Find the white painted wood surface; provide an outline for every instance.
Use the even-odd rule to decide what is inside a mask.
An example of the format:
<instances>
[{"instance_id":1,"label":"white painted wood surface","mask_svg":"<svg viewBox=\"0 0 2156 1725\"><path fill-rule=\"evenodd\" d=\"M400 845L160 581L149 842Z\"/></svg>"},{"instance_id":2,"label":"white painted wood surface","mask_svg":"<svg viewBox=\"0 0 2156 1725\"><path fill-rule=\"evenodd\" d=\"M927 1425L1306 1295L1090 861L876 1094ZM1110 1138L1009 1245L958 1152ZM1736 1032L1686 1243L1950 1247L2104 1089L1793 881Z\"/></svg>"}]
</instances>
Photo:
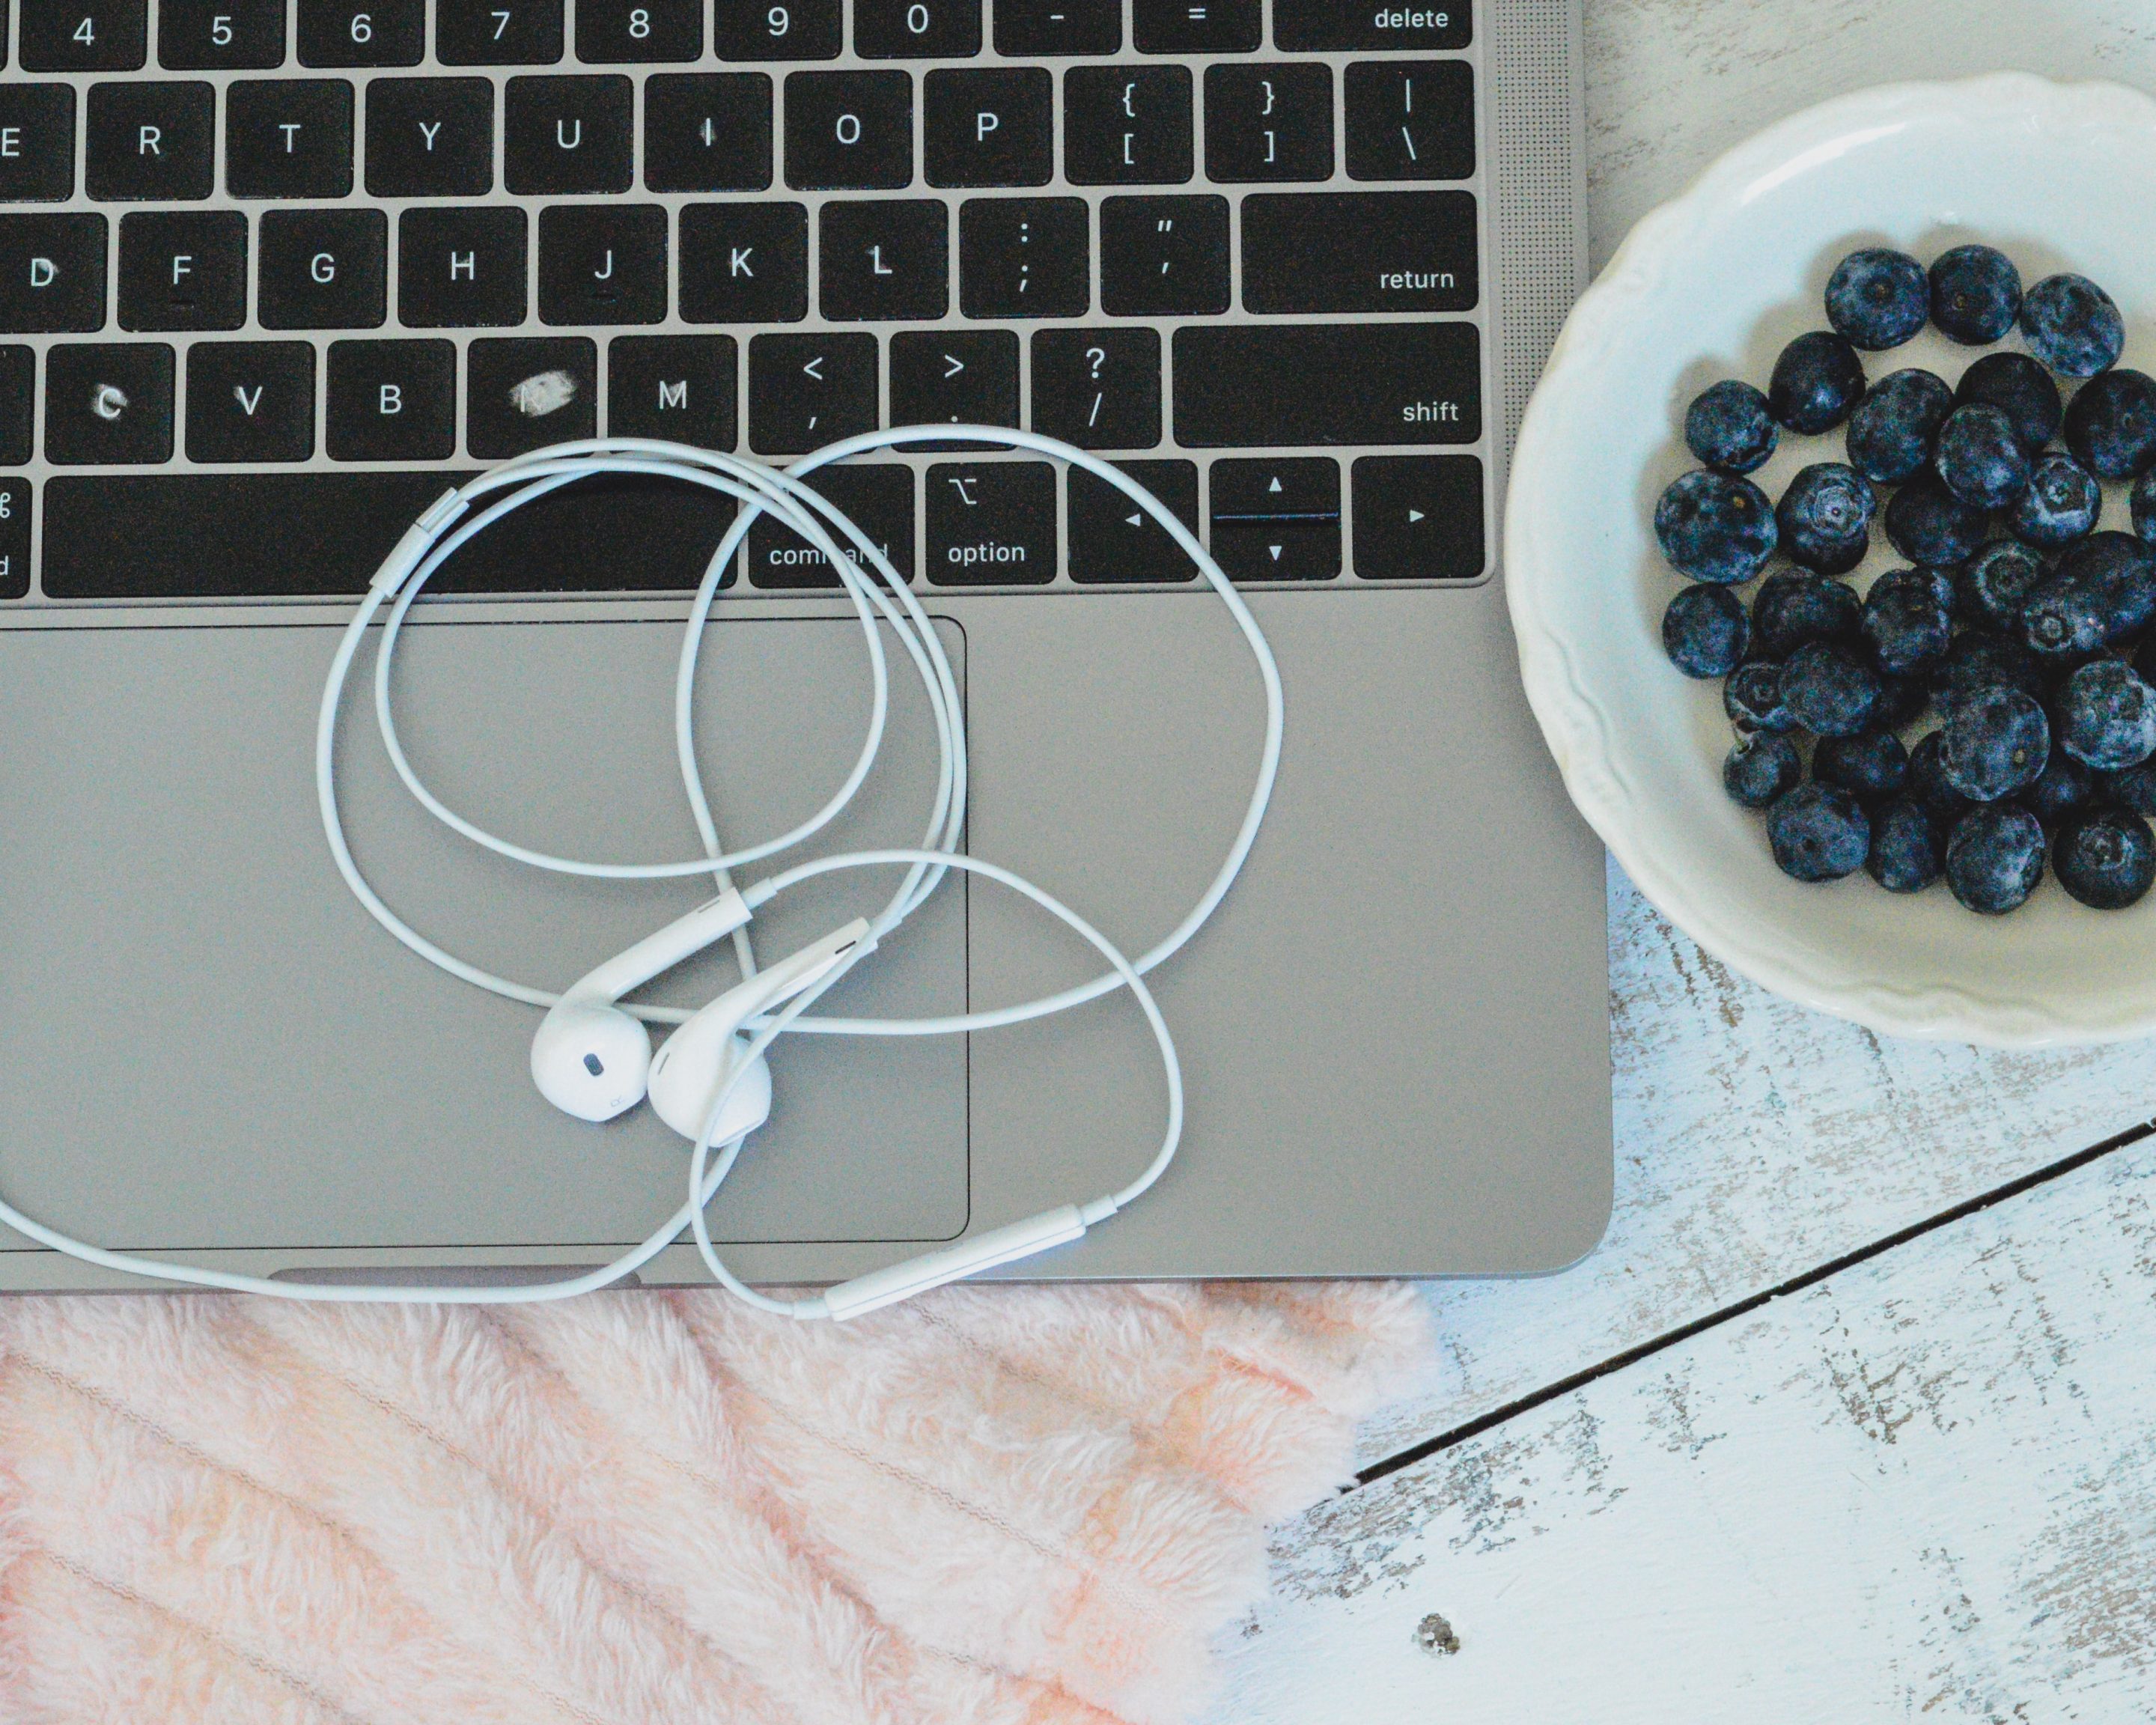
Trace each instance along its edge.
<instances>
[{"instance_id":1,"label":"white painted wood surface","mask_svg":"<svg viewBox=\"0 0 2156 1725\"><path fill-rule=\"evenodd\" d=\"M1409 1721L2147 1720L2156 1702L2156 1145L2138 1145L1884 1254L1532 1409L1400 1474L1317 1508L1277 1538L1274 1599L1222 1645L1229 1679L1212 1725ZM1777 1002L1708 961L1612 873L1611 946L1618 1153L1616 1214L1602 1247L1563 1277L1432 1286L1440 1363L1365 1431L1366 1462L1435 1436L2156 1116L2156 1044L2020 1056L1885 1040ZM1727 145L1787 112L1866 83L2010 68L2156 86L2156 8L2145 0L1587 0L1590 198L1595 259Z\"/></svg>"}]
</instances>

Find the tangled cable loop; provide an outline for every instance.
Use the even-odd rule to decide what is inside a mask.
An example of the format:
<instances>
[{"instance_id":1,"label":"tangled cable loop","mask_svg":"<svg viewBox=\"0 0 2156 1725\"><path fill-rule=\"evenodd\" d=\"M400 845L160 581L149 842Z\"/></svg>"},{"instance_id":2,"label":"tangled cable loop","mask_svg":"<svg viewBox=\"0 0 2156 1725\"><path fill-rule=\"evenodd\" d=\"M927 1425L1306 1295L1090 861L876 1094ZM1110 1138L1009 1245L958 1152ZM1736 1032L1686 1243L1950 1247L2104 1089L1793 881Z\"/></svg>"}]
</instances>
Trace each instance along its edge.
<instances>
[{"instance_id":1,"label":"tangled cable loop","mask_svg":"<svg viewBox=\"0 0 2156 1725\"><path fill-rule=\"evenodd\" d=\"M1167 1126L1159 1149L1137 1179L1072 1211L1086 1225L1127 1205L1158 1179L1173 1158L1183 1124L1183 1081L1172 1037L1143 976L1187 943L1233 886L1261 824L1277 773L1285 711L1277 666L1254 617L1204 547L1164 504L1108 462L1055 439L1004 428L942 425L870 432L831 445L782 470L746 458L651 440L600 438L544 448L485 473L436 501L393 550L341 637L322 690L314 743L317 802L333 860L356 899L387 932L421 957L474 986L526 1005L552 1007L559 993L485 971L422 935L388 904L360 870L346 840L337 793L335 733L352 668L371 629L382 624L372 682L377 725L392 767L418 803L453 831L491 852L547 872L619 881L709 876L723 891L736 870L805 845L846 809L874 767L888 728L891 675L882 629L891 629L921 684L936 734L937 768L928 817L919 845L812 857L742 890L752 910L799 884L838 870L896 867L901 878L858 949L778 1010L748 1021L748 1052L729 1066L690 1157L686 1202L639 1245L604 1267L572 1278L513 1287L333 1285L278 1281L112 1252L63 1235L0 1202L0 1219L43 1244L98 1266L172 1281L300 1299L347 1301L520 1302L557 1299L605 1286L631 1274L688 1230L712 1276L750 1304L798 1318L833 1316L822 1297L776 1301L744 1286L715 1250L704 1213L739 1158L744 1139L713 1143L729 1096L764 1050L788 1033L872 1036L950 1034L997 1028L1065 1010L1119 988L1129 988L1159 1049L1167 1088ZM931 440L1029 449L1077 466L1118 489L1171 536L1222 600L1255 657L1264 695L1265 733L1254 789L1233 843L1207 890L1168 936L1133 961L1066 904L1006 869L959 852L969 788L963 706L956 677L927 611L875 542L805 478L829 462ZM462 547L515 510L587 478L638 475L703 486L741 506L705 568L684 631L673 694L676 766L705 854L691 859L646 863L598 863L555 855L490 833L445 804L423 781L403 747L393 711L393 665L403 625L429 581ZM869 717L852 767L816 812L786 832L728 850L722 842L703 784L692 725L697 665L716 595L746 533L769 515L820 552L839 578L861 632L872 684ZM931 1018L819 1016L809 1009L932 893L952 869L978 875L1029 899L1100 952L1108 968L1086 983L1013 1006ZM623 1002L622 1008L654 1024L676 1024L691 1016L684 1009ZM732 937L744 977L757 970L747 929Z\"/></svg>"}]
</instances>

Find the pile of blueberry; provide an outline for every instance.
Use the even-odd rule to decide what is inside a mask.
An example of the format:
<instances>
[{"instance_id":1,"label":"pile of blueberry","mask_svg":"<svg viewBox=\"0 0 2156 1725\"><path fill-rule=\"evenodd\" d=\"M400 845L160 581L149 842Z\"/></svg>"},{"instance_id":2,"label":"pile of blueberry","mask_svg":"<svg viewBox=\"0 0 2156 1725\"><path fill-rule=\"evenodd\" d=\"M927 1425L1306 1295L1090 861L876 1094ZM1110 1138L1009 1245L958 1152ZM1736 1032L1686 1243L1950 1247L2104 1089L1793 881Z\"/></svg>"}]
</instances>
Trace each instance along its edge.
<instances>
[{"instance_id":1,"label":"pile of blueberry","mask_svg":"<svg viewBox=\"0 0 2156 1725\"><path fill-rule=\"evenodd\" d=\"M1941 879L1969 910L1999 915L2021 905L2050 868L2072 897L2094 908L2122 909L2143 896L2156 875L2156 378L2117 365L2125 332L2115 302L2087 278L2055 274L2026 289L2010 259L1991 247L1965 244L1923 265L1891 249L1853 251L1835 267L1825 294L1829 330L1799 336L1778 357L1766 393L1738 380L1714 383L1689 406L1685 440L1704 467L1676 479L1659 498L1653 525L1665 555L1691 583L1669 603L1661 627L1668 657L1687 676L1723 679L1724 706L1738 735L1722 774L1730 797L1763 811L1775 862L1800 881L1833 881L1862 868L1891 892L1918 892ZM1958 344L1987 347L2018 328L2023 346L1976 357L1954 386L1926 369L1899 369L1868 382L1861 354L1902 345L1928 322ZM1815 438L1840 427L1846 459L1804 465L1774 501L1750 480L1787 432ZM1861 595L1843 579L1866 557L1875 521L1906 564L1879 575ZM2128 481L2132 532L2098 530L2105 481ZM1938 727L1907 742L1934 711Z\"/></svg>"}]
</instances>

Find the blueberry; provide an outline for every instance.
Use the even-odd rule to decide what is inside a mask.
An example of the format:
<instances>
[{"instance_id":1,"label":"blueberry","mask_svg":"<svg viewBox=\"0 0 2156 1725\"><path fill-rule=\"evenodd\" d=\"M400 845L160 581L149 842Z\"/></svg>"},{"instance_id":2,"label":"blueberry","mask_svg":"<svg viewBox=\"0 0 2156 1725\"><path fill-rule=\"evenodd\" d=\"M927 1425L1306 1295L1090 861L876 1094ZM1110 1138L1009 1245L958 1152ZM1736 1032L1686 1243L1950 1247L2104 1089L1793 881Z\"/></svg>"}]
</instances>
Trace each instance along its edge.
<instances>
[{"instance_id":1,"label":"blueberry","mask_svg":"<svg viewBox=\"0 0 2156 1725\"><path fill-rule=\"evenodd\" d=\"M1940 772L1946 783L1975 802L1984 803L2008 797L2034 782L2041 773L2050 754L2051 732L2043 706L2028 694L2007 687L1995 686L1973 693L1949 706L1941 734Z\"/></svg>"},{"instance_id":2,"label":"blueberry","mask_svg":"<svg viewBox=\"0 0 2156 1725\"><path fill-rule=\"evenodd\" d=\"M1707 467L1737 475L1753 471L1772 456L1779 439L1779 429L1768 413L1767 398L1753 386L1738 380L1726 380L1712 385L1693 400L1686 414L1684 433L1686 444L1697 459Z\"/></svg>"},{"instance_id":3,"label":"blueberry","mask_svg":"<svg viewBox=\"0 0 2156 1725\"><path fill-rule=\"evenodd\" d=\"M1856 348L1885 350L1904 343L1922 330L1930 310L1928 286L1924 268L1912 257L1884 248L1867 248L1851 253L1838 264L1827 285L1824 303L1830 324Z\"/></svg>"},{"instance_id":4,"label":"blueberry","mask_svg":"<svg viewBox=\"0 0 2156 1725\"><path fill-rule=\"evenodd\" d=\"M1862 605L1855 591L1839 581L1802 569L1779 569L1762 581L1753 603L1751 619L1753 650L1768 659L1784 660L1799 647L1814 640L1848 640L1856 637Z\"/></svg>"},{"instance_id":5,"label":"blueberry","mask_svg":"<svg viewBox=\"0 0 2156 1725\"><path fill-rule=\"evenodd\" d=\"M2093 530L2101 515L2102 491L2097 478L2071 455L2055 451L2040 456L2030 467L2029 482L2011 507L2010 529L2018 538L2033 546L2056 547L2086 536Z\"/></svg>"},{"instance_id":6,"label":"blueberry","mask_svg":"<svg viewBox=\"0 0 2156 1725\"><path fill-rule=\"evenodd\" d=\"M1980 403L1956 407L1940 428L1933 468L1949 492L1974 508L1988 511L2005 507L2019 497L2029 481L2029 461L2011 422L2000 409Z\"/></svg>"},{"instance_id":7,"label":"blueberry","mask_svg":"<svg viewBox=\"0 0 2156 1725\"><path fill-rule=\"evenodd\" d=\"M1907 675L1938 660L1947 651L1952 634L1953 583L1948 574L1935 569L1894 569L1877 578L1866 596L1862 608L1861 630L1872 648L1878 669L1892 675Z\"/></svg>"},{"instance_id":8,"label":"blueberry","mask_svg":"<svg viewBox=\"0 0 2156 1725\"><path fill-rule=\"evenodd\" d=\"M1972 806L1972 801L1946 780L1943 759L1943 731L1934 731L1919 740L1910 752L1906 793L1936 819L1948 824L1957 819Z\"/></svg>"},{"instance_id":9,"label":"blueberry","mask_svg":"<svg viewBox=\"0 0 2156 1725\"><path fill-rule=\"evenodd\" d=\"M1907 778L1908 755L1905 746L1890 730L1870 730L1851 737L1822 738L1814 749L1811 774L1819 782L1837 785L1863 799L1879 798L1901 791Z\"/></svg>"},{"instance_id":10,"label":"blueberry","mask_svg":"<svg viewBox=\"0 0 2156 1725\"><path fill-rule=\"evenodd\" d=\"M1954 395L1955 404L1982 403L1996 407L2007 415L2025 447L2033 453L2043 448L2059 433L2064 416L2058 383L2044 365L2025 354L2008 351L1989 354L1975 360L1964 372Z\"/></svg>"},{"instance_id":11,"label":"blueberry","mask_svg":"<svg viewBox=\"0 0 2156 1725\"><path fill-rule=\"evenodd\" d=\"M1849 792L1835 786L1809 782L1790 789L1771 807L1768 824L1769 842L1777 866L1796 880L1810 883L1829 881L1846 876L1864 864L1870 850L1870 823L1861 804Z\"/></svg>"},{"instance_id":12,"label":"blueberry","mask_svg":"<svg viewBox=\"0 0 2156 1725\"><path fill-rule=\"evenodd\" d=\"M1849 418L1844 437L1849 464L1873 481L1895 484L1921 470L1930 461L1938 428L1953 404L1953 395L1942 379L1927 370L1911 368L1892 372L1871 386Z\"/></svg>"},{"instance_id":13,"label":"blueberry","mask_svg":"<svg viewBox=\"0 0 2156 1725\"><path fill-rule=\"evenodd\" d=\"M1772 508L1764 493L1748 480L1706 471L1693 471L1677 478L1663 492L1655 510L1654 529L1665 556L1678 571L1696 580L1734 584L1751 580L1774 549L1778 533Z\"/></svg>"},{"instance_id":14,"label":"blueberry","mask_svg":"<svg viewBox=\"0 0 2156 1725\"><path fill-rule=\"evenodd\" d=\"M2097 790L2104 799L2143 816L2156 815L2156 760L2098 777Z\"/></svg>"},{"instance_id":15,"label":"blueberry","mask_svg":"<svg viewBox=\"0 0 2156 1725\"><path fill-rule=\"evenodd\" d=\"M1866 729L1880 696L1878 676L1842 645L1816 641L1798 649L1784 665L1779 682L1783 704L1797 725L1822 737L1850 736Z\"/></svg>"},{"instance_id":16,"label":"blueberry","mask_svg":"<svg viewBox=\"0 0 2156 1725\"><path fill-rule=\"evenodd\" d=\"M1770 413L1783 427L1804 434L1819 434L1843 422L1861 398L1865 389L1865 374L1855 348L1841 335L1817 331L1795 338L1781 352L1773 369L1768 395Z\"/></svg>"},{"instance_id":17,"label":"blueberry","mask_svg":"<svg viewBox=\"0 0 2156 1725\"><path fill-rule=\"evenodd\" d=\"M2156 470L2153 470L2136 480L2128 494L2129 514L2133 531L2144 540L2156 541Z\"/></svg>"},{"instance_id":18,"label":"blueberry","mask_svg":"<svg viewBox=\"0 0 2156 1725\"><path fill-rule=\"evenodd\" d=\"M2061 747L2071 757L2097 770L2113 771L2138 765L2156 754L2156 693L2126 662L2108 659L2097 660L2077 669L2056 693L2052 707Z\"/></svg>"},{"instance_id":19,"label":"blueberry","mask_svg":"<svg viewBox=\"0 0 2156 1725\"><path fill-rule=\"evenodd\" d=\"M1665 611L1661 625L1662 643L1671 662L1687 676L1701 679L1725 676L1743 661L1748 641L1748 624L1744 605L1727 588L1702 583L1680 590Z\"/></svg>"},{"instance_id":20,"label":"blueberry","mask_svg":"<svg viewBox=\"0 0 2156 1725\"><path fill-rule=\"evenodd\" d=\"M2077 391L2064 413L2064 439L2071 453L2100 479L2115 480L2134 477L2156 462L2156 380L2137 370L2119 367L2092 379Z\"/></svg>"},{"instance_id":21,"label":"blueberry","mask_svg":"<svg viewBox=\"0 0 2156 1725\"><path fill-rule=\"evenodd\" d=\"M2001 631L2019 631L2022 609L2030 594L2048 573L2035 551L2011 539L1999 539L1988 543L1953 571L1956 615L1964 623Z\"/></svg>"},{"instance_id":22,"label":"blueberry","mask_svg":"<svg viewBox=\"0 0 2156 1725\"><path fill-rule=\"evenodd\" d=\"M1882 674L1880 677L1881 693L1871 716L1871 724L1874 729L1898 732L1923 716L1933 700L1925 677L1917 675L1897 676Z\"/></svg>"},{"instance_id":23,"label":"blueberry","mask_svg":"<svg viewBox=\"0 0 2156 1725\"><path fill-rule=\"evenodd\" d=\"M2095 283L2076 275L2061 274L2043 279L2025 291L2018 316L2019 326L2033 352L2055 372L2076 377L2092 377L2114 365L2123 350L2124 334L2122 316L2108 295Z\"/></svg>"},{"instance_id":24,"label":"blueberry","mask_svg":"<svg viewBox=\"0 0 2156 1725\"><path fill-rule=\"evenodd\" d=\"M1727 795L1742 805L1753 809L1766 809L1800 781L1803 764L1795 745L1787 737L1763 732L1739 741L1731 750L1724 762L1723 780Z\"/></svg>"},{"instance_id":25,"label":"blueberry","mask_svg":"<svg viewBox=\"0 0 2156 1725\"><path fill-rule=\"evenodd\" d=\"M1935 819L1922 805L1906 798L1897 798L1873 815L1871 843L1865 866L1874 880L1890 891L1904 894L1922 891L1940 878L1943 848Z\"/></svg>"},{"instance_id":26,"label":"blueberry","mask_svg":"<svg viewBox=\"0 0 2156 1725\"><path fill-rule=\"evenodd\" d=\"M1731 675L1724 685L1724 706L1728 717L1741 732L1784 732L1794 728L1796 721L1784 703L1781 691L1783 665L1770 661L1757 661L1742 666Z\"/></svg>"},{"instance_id":27,"label":"blueberry","mask_svg":"<svg viewBox=\"0 0 2156 1725\"><path fill-rule=\"evenodd\" d=\"M1902 486L1890 500L1883 516L1886 535L1901 555L1912 563L1944 568L1964 561L1978 549L1986 537L1984 512L1962 502L1933 475L1926 475Z\"/></svg>"},{"instance_id":28,"label":"blueberry","mask_svg":"<svg viewBox=\"0 0 2156 1725\"><path fill-rule=\"evenodd\" d=\"M1794 476L1776 507L1779 546L1792 561L1831 576L1855 568L1866 554L1876 500L1870 482L1853 469L1842 464L1825 463L1808 465Z\"/></svg>"},{"instance_id":29,"label":"blueberry","mask_svg":"<svg viewBox=\"0 0 2156 1725\"><path fill-rule=\"evenodd\" d=\"M2017 640L1977 629L1958 634L1943 656L1928 669L1930 691L1943 710L1949 710L1963 699L1986 689L2002 686L2015 689L2040 701L2049 694L2049 683L2041 662Z\"/></svg>"},{"instance_id":30,"label":"blueberry","mask_svg":"<svg viewBox=\"0 0 2156 1725\"><path fill-rule=\"evenodd\" d=\"M2094 909L2123 909L2141 899L2156 880L2156 838L2147 822L2133 813L2120 809L2098 812L2073 822L2061 830L2052 852L2052 866L2061 886L2071 897Z\"/></svg>"},{"instance_id":31,"label":"blueberry","mask_svg":"<svg viewBox=\"0 0 2156 1725\"><path fill-rule=\"evenodd\" d=\"M1951 893L1964 907L1981 914L1997 915L2010 912L2025 901L2042 878L2046 845L2042 826L2027 810L2009 804L1994 804L1971 810L1955 824L1946 845L1945 875Z\"/></svg>"},{"instance_id":32,"label":"blueberry","mask_svg":"<svg viewBox=\"0 0 2156 1725\"><path fill-rule=\"evenodd\" d=\"M1953 248L1933 261L1929 272L1931 318L1950 339L1965 345L1984 345L1999 340L2013 325L2022 296L2020 277L2015 265L2005 254L1986 245L1970 244Z\"/></svg>"},{"instance_id":33,"label":"blueberry","mask_svg":"<svg viewBox=\"0 0 2156 1725\"><path fill-rule=\"evenodd\" d=\"M2015 798L2048 826L2054 825L2091 801L2096 788L2095 776L2088 768L2062 751L2055 735L2052 748L2042 773Z\"/></svg>"},{"instance_id":34,"label":"blueberry","mask_svg":"<svg viewBox=\"0 0 2156 1725\"><path fill-rule=\"evenodd\" d=\"M2156 614L2156 554L2135 536L2118 531L2098 531L2074 544L2024 604L2020 636L2040 658L2053 664L2070 664L2138 634Z\"/></svg>"}]
</instances>

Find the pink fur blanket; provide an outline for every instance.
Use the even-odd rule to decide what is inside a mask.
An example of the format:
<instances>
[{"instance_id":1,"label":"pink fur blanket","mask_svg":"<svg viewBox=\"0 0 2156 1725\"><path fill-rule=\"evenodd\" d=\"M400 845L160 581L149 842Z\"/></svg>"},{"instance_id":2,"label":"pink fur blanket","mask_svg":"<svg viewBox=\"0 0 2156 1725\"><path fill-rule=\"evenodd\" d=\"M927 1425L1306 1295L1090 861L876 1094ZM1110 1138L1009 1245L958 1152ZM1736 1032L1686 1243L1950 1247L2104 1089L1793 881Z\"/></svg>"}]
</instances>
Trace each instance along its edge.
<instances>
[{"instance_id":1,"label":"pink fur blanket","mask_svg":"<svg viewBox=\"0 0 2156 1725\"><path fill-rule=\"evenodd\" d=\"M0 1302L0 1721L181 1725L1157 1725L1186 1717L1207 1686L1209 1639L1263 1589L1265 1524L1318 1496L1343 1470L1353 1422L1424 1346L1418 1305L1397 1287L1342 1285L952 1289L846 1327L772 1321L715 1296L627 1292L543 1307L329 1308L218 1296L34 1298Z\"/></svg>"}]
</instances>

